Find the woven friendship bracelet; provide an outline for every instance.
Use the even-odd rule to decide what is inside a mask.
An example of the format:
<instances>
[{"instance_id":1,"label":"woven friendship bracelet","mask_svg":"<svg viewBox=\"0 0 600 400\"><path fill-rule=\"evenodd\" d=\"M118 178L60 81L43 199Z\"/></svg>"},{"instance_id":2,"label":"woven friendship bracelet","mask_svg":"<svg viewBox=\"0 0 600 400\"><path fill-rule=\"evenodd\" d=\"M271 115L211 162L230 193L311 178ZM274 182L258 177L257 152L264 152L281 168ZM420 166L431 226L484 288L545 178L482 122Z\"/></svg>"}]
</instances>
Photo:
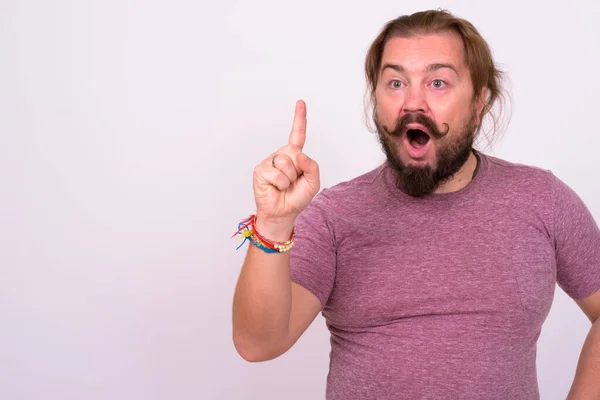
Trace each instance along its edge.
<instances>
[{"instance_id":1,"label":"woven friendship bracelet","mask_svg":"<svg viewBox=\"0 0 600 400\"><path fill-rule=\"evenodd\" d=\"M254 214L239 223L237 232L231 237L233 237L239 234L244 237L243 241L236 249L236 250L242 247L246 241L248 241L258 248L268 253L281 253L289 251L293 247L294 243L295 230L293 229L289 240L282 242L275 242L267 239L260 235L256 229L255 224L256 220L256 216Z\"/></svg>"}]
</instances>

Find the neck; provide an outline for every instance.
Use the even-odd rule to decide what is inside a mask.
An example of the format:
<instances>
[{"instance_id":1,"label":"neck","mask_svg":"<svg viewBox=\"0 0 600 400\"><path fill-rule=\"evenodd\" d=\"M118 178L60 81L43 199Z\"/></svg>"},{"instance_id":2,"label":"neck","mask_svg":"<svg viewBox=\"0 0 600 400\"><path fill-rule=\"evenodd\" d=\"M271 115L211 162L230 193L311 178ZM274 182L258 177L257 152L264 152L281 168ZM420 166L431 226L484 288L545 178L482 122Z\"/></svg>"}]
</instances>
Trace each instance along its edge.
<instances>
[{"instance_id":1,"label":"neck","mask_svg":"<svg viewBox=\"0 0 600 400\"><path fill-rule=\"evenodd\" d=\"M457 191L462 189L470 183L474 177L478 164L478 158L472 150L468 159L459 170L456 174L455 174L448 180L439 186L434 193L438 194L449 193Z\"/></svg>"}]
</instances>

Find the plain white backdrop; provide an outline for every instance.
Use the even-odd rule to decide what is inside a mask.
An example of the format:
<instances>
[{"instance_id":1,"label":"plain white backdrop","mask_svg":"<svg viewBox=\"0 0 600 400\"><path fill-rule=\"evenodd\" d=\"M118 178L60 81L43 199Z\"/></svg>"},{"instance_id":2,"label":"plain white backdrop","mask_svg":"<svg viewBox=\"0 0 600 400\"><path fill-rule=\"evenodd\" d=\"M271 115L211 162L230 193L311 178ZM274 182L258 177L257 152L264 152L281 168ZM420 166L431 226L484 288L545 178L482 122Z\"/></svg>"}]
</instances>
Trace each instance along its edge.
<instances>
[{"instance_id":1,"label":"plain white backdrop","mask_svg":"<svg viewBox=\"0 0 600 400\"><path fill-rule=\"evenodd\" d=\"M597 0L484 2L480 1L276 1L8 0L0 0L0 398L7 400L131 399L323 399L328 364L329 338L321 315L290 352L270 363L248 364L237 355L231 341L231 299L246 248L235 251L238 239L230 239L239 221L254 211L251 179L254 166L287 141L296 99L303 98L309 107L306 152L320 163L324 188L370 170L384 160L375 136L366 129L363 108L365 89L363 63L367 48L385 22L400 15L439 6L471 21L488 41L500 66L509 73L513 116L503 138L488 153L513 161L550 169L579 193L598 222L600 215L600 181L598 177L600 86L600 4ZM579 353L590 324L580 309L559 289L538 344L538 372L542 399L564 399L572 381Z\"/></svg>"}]
</instances>

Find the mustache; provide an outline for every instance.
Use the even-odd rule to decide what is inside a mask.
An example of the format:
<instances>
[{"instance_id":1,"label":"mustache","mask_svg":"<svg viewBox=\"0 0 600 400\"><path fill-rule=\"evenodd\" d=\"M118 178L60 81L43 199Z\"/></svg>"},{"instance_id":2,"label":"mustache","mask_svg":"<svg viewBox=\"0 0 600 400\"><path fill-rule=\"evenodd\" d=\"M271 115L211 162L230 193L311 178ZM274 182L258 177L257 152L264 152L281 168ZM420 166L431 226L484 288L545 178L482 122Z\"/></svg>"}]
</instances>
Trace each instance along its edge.
<instances>
[{"instance_id":1,"label":"mustache","mask_svg":"<svg viewBox=\"0 0 600 400\"><path fill-rule=\"evenodd\" d=\"M390 129L384 125L383 128L390 136L399 137L406 131L408 124L415 123L421 124L426 128L433 138L440 139L447 135L450 128L447 123L443 123L445 130L441 132L433 120L424 114L407 113L398 119L394 127Z\"/></svg>"}]
</instances>

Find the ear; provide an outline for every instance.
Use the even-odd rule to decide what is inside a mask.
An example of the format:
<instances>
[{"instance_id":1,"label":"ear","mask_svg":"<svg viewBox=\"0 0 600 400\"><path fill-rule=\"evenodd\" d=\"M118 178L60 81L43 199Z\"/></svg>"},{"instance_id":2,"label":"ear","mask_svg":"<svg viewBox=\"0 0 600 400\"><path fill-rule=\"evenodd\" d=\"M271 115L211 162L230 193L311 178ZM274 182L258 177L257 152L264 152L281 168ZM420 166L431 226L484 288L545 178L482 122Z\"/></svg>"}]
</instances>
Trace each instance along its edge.
<instances>
[{"instance_id":1,"label":"ear","mask_svg":"<svg viewBox=\"0 0 600 400\"><path fill-rule=\"evenodd\" d=\"M474 100L474 105L476 114L475 126L479 126L481 124L481 120L480 116L485 104L487 97L487 88L485 87L483 88L482 88L479 94Z\"/></svg>"}]
</instances>

